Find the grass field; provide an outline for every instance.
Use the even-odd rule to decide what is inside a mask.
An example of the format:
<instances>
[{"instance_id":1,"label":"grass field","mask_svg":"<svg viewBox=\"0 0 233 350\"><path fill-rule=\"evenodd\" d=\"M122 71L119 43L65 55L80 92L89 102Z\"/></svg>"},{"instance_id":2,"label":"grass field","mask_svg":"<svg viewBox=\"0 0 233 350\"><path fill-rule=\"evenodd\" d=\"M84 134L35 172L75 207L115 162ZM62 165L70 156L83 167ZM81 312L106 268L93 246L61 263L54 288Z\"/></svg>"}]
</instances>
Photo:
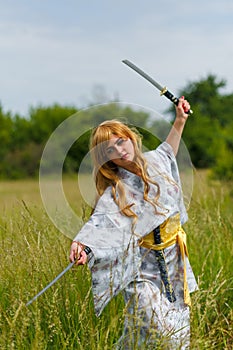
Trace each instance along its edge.
<instances>
[{"instance_id":1,"label":"grass field","mask_svg":"<svg viewBox=\"0 0 233 350\"><path fill-rule=\"evenodd\" d=\"M59 232L53 225L44 210L40 198L37 180L12 182L0 182L1 209L0 228L0 251L1 261L0 284L0 349L38 350L49 349L111 350L113 344L121 334L124 311L122 297L118 296L106 308L100 318L94 317L89 272L86 267L74 268L65 275L30 306L26 308L25 303L41 290L59 273L68 265L68 259L70 240ZM232 269L233 247L233 184L209 181L205 172L196 172L192 200L189 212L189 221L185 225L188 238L190 260L199 284L199 291L192 294L191 330L192 328L191 349L233 349L233 278ZM75 208L80 206L80 197L73 197L74 179L65 179L67 194Z\"/></svg>"}]
</instances>

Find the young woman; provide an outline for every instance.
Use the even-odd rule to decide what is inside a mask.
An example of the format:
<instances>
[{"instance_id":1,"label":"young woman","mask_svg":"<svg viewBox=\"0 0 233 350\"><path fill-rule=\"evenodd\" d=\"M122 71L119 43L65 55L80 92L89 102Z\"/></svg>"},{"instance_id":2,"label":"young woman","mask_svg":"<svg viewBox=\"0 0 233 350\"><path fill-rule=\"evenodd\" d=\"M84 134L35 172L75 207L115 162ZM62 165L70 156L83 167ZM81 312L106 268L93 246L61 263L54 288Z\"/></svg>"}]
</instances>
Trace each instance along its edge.
<instances>
[{"instance_id":1,"label":"young woman","mask_svg":"<svg viewBox=\"0 0 233 350\"><path fill-rule=\"evenodd\" d=\"M92 215L72 242L70 252L70 262L77 260L77 265L89 264L92 275L92 287L96 313L98 317L106 305L119 292L123 293L126 305L124 332L117 344L117 349L133 349L137 348L155 349L158 344L165 349L187 349L189 345L190 323L189 317L190 299L189 293L197 289L197 284L188 260L185 233L181 226L187 219L187 214L184 206L178 169L175 157L178 150L183 129L188 117L189 104L182 96L176 109L176 118L167 139L155 150L143 154L141 150L141 141L139 135L125 124L115 120L105 121L93 130L91 141L91 148L94 164L94 172L97 191L99 196Z\"/></svg>"}]
</instances>

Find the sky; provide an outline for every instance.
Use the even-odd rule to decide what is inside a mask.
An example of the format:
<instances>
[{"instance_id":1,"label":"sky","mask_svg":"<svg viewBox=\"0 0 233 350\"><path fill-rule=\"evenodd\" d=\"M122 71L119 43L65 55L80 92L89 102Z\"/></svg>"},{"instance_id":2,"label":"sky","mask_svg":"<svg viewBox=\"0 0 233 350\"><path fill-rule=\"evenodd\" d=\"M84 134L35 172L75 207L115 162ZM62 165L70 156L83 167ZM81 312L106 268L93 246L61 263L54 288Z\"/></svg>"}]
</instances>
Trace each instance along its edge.
<instances>
[{"instance_id":1,"label":"sky","mask_svg":"<svg viewBox=\"0 0 233 350\"><path fill-rule=\"evenodd\" d=\"M109 1L49 0L0 0L0 100L3 110L27 116L30 107L47 106L56 103L84 108L91 103L106 103L115 100L151 108L161 113L170 106L170 101L159 95L159 91L121 62L124 58L133 62L176 95L189 83L205 78L210 73L226 81L225 93L233 93L233 46L232 42L233 28L233 2L229 0L178 0L128 0Z\"/></svg>"}]
</instances>

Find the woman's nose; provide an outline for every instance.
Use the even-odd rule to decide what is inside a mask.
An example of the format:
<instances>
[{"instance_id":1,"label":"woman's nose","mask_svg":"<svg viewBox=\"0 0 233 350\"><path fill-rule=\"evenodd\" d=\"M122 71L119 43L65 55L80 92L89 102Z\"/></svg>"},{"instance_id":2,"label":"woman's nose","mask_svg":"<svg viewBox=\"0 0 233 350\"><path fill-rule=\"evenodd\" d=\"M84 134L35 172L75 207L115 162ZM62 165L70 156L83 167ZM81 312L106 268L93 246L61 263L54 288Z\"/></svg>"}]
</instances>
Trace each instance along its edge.
<instances>
[{"instance_id":1,"label":"woman's nose","mask_svg":"<svg viewBox=\"0 0 233 350\"><path fill-rule=\"evenodd\" d=\"M115 145L115 149L118 155L121 156L123 152L122 146Z\"/></svg>"}]
</instances>

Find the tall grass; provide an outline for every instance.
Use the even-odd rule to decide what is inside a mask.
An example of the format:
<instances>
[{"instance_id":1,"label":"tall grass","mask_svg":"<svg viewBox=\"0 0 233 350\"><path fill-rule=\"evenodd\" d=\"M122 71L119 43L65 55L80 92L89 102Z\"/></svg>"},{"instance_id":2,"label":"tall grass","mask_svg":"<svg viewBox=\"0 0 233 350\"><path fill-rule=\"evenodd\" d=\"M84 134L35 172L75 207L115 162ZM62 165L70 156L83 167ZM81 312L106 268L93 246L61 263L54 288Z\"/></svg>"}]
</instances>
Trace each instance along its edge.
<instances>
[{"instance_id":1,"label":"tall grass","mask_svg":"<svg viewBox=\"0 0 233 350\"><path fill-rule=\"evenodd\" d=\"M43 288L68 265L68 259L70 240L58 232L45 213L39 200L36 181L30 185L31 198L27 191L26 182L4 183L5 191L0 183L1 199L0 240L1 269L0 276L0 349L21 349L30 350L51 349L110 350L121 334L124 317L124 304L120 295L107 306L100 318L96 318L93 312L93 302L90 287L90 275L87 267L76 267L68 272L30 306L26 308L25 303ZM210 182L205 173L197 172L195 176L195 187L189 213L189 220L185 227L188 237L190 260L199 284L199 291L192 294L191 330L192 328L191 349L233 349L233 296L232 261L233 252L232 221L233 187L232 183ZM15 203L10 195L15 192L17 187L22 196ZM70 186L72 192L73 181L66 180L68 191Z\"/></svg>"},{"instance_id":2,"label":"tall grass","mask_svg":"<svg viewBox=\"0 0 233 350\"><path fill-rule=\"evenodd\" d=\"M199 283L199 291L192 296L192 349L233 349L233 314L232 310L233 302L233 279L232 268L233 246L233 227L232 223L233 215L233 191L232 183L227 183L215 182L208 180L206 173L198 172L195 177L195 184L193 197L189 214L189 220L186 226L186 230L189 234L189 242L190 260Z\"/></svg>"}]
</instances>

